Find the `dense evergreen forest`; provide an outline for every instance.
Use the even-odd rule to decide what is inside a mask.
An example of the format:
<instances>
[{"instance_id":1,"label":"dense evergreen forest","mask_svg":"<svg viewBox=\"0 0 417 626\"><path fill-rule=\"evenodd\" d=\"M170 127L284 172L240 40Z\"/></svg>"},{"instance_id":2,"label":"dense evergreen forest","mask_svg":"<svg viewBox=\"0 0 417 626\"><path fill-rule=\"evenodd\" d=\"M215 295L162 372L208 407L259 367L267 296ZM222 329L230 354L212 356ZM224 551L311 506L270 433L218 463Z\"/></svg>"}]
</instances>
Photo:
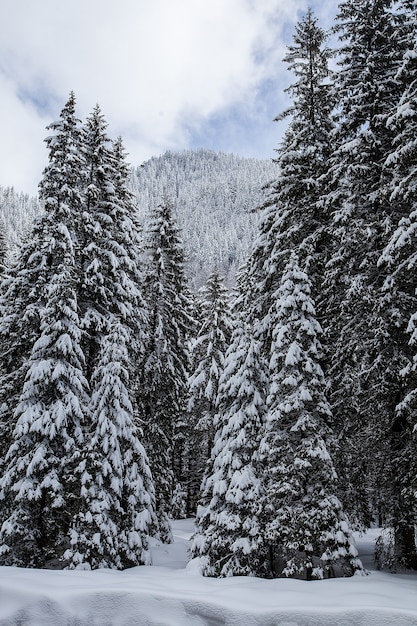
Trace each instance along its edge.
<instances>
[{"instance_id":1,"label":"dense evergreen forest","mask_svg":"<svg viewBox=\"0 0 417 626\"><path fill-rule=\"evenodd\" d=\"M225 288L244 248L228 260L207 244L207 257L196 260L207 274L190 271L178 222L178 202L185 202L193 175L190 168L175 176L175 188L166 172L180 157L150 160L155 179L127 165L122 140L111 141L103 115L98 105L84 123L77 119L75 96L71 94L47 140L49 159L39 186L42 209L14 255L6 256L7 236L3 226L3 280L0 290L0 564L33 567L120 569L149 562L150 537L171 542L170 518L197 516L192 555L200 558L204 576L246 575L320 579L362 572L351 531L381 526L375 557L380 568L417 570L417 389L416 202L417 180L417 0L346 0L340 3L335 25L341 47L335 50L310 9L299 21L284 60L292 74L289 108L277 117L289 121L270 173L262 166L242 184L232 174L241 160L229 156L230 171L217 172L215 153L207 154L206 194L222 189L214 221L222 232L222 219L237 203L243 217L258 216L254 242L238 271L234 291ZM197 198L186 205L196 221L195 230L183 233L191 256L204 217ZM254 187L260 198L250 207Z\"/></svg>"},{"instance_id":2,"label":"dense evergreen forest","mask_svg":"<svg viewBox=\"0 0 417 626\"><path fill-rule=\"evenodd\" d=\"M177 152L168 152L145 162L140 166L131 168L127 183L128 189L133 192L135 209L142 229L146 229L152 211L160 202L162 196L167 195L173 203L174 216L181 233L185 257L185 270L191 287L195 290L203 286L211 272L216 269L223 275L226 286L231 290L234 286L237 269L244 263L256 234L258 212L253 210L263 202L264 188L277 175L277 164L269 160L250 159L231 154L219 153L208 150L200 149ZM4 222L8 252L15 253L30 230L30 226L42 210L40 202L36 199L10 188L0 187L0 217Z\"/></svg>"}]
</instances>

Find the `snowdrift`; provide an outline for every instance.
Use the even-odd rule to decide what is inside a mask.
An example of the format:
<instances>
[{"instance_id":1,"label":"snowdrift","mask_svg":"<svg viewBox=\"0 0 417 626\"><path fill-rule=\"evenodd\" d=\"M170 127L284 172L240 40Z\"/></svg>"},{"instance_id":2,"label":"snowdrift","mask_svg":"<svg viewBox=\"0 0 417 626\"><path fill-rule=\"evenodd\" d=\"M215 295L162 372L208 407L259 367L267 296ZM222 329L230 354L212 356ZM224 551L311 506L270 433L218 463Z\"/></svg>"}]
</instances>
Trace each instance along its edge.
<instances>
[{"instance_id":1,"label":"snowdrift","mask_svg":"<svg viewBox=\"0 0 417 626\"><path fill-rule=\"evenodd\" d=\"M153 566L133 568L125 571L101 570L92 572L35 570L7 567L0 568L0 626L241 626L417 626L417 574L391 574L372 570L370 555L377 532L373 531L357 542L364 564L370 571L368 576L309 582L293 580L263 580L245 577L218 579L205 578L200 575L198 559L188 562L189 538L193 530L193 520L174 521L175 543L168 546L153 546Z\"/></svg>"}]
</instances>

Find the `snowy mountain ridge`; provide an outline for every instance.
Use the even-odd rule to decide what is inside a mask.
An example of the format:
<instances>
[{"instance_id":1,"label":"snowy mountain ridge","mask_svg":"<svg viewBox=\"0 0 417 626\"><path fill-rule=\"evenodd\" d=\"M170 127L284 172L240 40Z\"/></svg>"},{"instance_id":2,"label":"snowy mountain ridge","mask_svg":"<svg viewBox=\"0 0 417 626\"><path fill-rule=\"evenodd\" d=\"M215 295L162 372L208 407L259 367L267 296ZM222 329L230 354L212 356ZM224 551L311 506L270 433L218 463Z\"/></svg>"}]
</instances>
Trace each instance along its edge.
<instances>
[{"instance_id":1,"label":"snowy mountain ridge","mask_svg":"<svg viewBox=\"0 0 417 626\"><path fill-rule=\"evenodd\" d=\"M187 257L186 269L193 287L199 287L215 267L226 277L226 284L232 287L236 270L246 258L256 232L257 224L256 208L263 202L265 192L263 188L276 174L277 166L272 161L255 159L201 149L178 152L168 152L132 168L130 186L137 199L137 205L141 223L145 223L149 211L166 196L173 202ZM37 199L12 189L0 186L0 215L5 225L7 242L11 250L16 250L35 217L41 210Z\"/></svg>"}]
</instances>

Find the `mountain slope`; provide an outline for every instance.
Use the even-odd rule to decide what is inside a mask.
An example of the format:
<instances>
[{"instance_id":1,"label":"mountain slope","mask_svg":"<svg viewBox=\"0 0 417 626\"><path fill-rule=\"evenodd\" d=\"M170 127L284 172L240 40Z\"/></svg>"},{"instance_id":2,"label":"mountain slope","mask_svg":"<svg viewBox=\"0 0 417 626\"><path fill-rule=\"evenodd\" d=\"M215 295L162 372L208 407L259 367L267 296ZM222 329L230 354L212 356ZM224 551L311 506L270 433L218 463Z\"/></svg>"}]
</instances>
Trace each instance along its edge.
<instances>
[{"instance_id":1,"label":"mountain slope","mask_svg":"<svg viewBox=\"0 0 417 626\"><path fill-rule=\"evenodd\" d=\"M130 183L131 189L136 196L140 222L145 226L149 211L166 196L172 201L183 241L187 260L186 270L192 287L198 288L215 267L225 276L227 285L231 287L234 283L235 272L246 258L256 232L257 224L256 208L263 202L264 196L263 186L276 177L276 166L272 161L253 159L201 149L181 152L168 152L159 157L155 157L139 166L132 168ZM32 221L41 210L37 200L13 189L0 187L0 218L4 222L8 247L11 252L17 251L23 237L29 232Z\"/></svg>"},{"instance_id":2,"label":"mountain slope","mask_svg":"<svg viewBox=\"0 0 417 626\"><path fill-rule=\"evenodd\" d=\"M185 151L180 153L168 152L160 157L151 159L139 167L133 169L131 181L132 188L137 198L139 215L145 223L148 210L166 196L173 202L187 257L187 272L193 287L199 287L215 267L224 275L229 286L233 284L236 270L246 257L256 232L257 216L255 210L263 201L264 195L263 186L276 176L276 166L272 161L245 158L231 154L218 153L202 149Z\"/></svg>"}]
</instances>

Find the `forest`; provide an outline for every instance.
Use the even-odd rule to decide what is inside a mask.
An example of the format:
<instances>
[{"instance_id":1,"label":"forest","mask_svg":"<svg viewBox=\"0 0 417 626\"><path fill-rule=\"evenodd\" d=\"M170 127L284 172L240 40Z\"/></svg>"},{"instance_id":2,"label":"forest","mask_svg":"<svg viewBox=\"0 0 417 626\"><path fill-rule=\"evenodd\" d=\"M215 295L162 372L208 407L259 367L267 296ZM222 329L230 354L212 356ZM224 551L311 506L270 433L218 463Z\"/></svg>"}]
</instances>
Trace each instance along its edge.
<instances>
[{"instance_id":1,"label":"forest","mask_svg":"<svg viewBox=\"0 0 417 626\"><path fill-rule=\"evenodd\" d=\"M292 76L289 108L276 118L288 121L268 183L259 172L260 200L250 208L224 176L218 181L228 206L239 196L242 210L258 216L253 243L228 290L223 277L236 263L214 254L201 262L209 270L203 286L190 279L175 204L181 197L164 183L161 167L154 167L162 182L142 188L140 172L128 167L122 139L111 140L99 105L84 122L77 118L75 94L71 93L57 121L48 126L48 161L39 185L40 212L14 254L6 255L6 235L3 227L0 302L0 565L60 569L122 569L150 563L151 540L172 543L171 520L196 516L191 556L199 559L204 577L248 576L312 580L351 576L363 572L352 531L381 527L374 557L378 567L397 572L417 569L417 354L416 236L417 226L417 0L346 0L340 3L334 29L340 48L329 48L330 39L310 9L299 21L284 60ZM149 208L143 227L137 197Z\"/></svg>"}]
</instances>

